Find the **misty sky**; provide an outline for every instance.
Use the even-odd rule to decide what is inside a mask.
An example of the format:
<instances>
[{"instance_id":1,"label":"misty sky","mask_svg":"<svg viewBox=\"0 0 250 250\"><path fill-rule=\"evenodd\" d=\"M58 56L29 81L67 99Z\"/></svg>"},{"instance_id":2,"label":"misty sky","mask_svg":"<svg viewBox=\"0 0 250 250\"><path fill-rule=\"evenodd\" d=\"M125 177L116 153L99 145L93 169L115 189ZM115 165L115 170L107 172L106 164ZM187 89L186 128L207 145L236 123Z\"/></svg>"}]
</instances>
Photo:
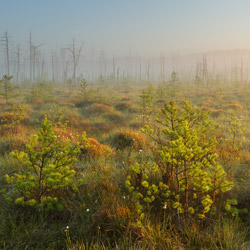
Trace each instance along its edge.
<instances>
[{"instance_id":1,"label":"misty sky","mask_svg":"<svg viewBox=\"0 0 250 250\"><path fill-rule=\"evenodd\" d=\"M161 51L169 53L174 52L187 53L223 49L250 49L250 0L244 0L163 0L68 0L1 0L0 31L1 37L6 29L14 42L26 46L31 29L33 40L36 44L45 43L44 47L48 49L59 48L71 43L73 37L79 44L83 41L86 46L97 49L104 49L109 53L113 53L117 55L125 55L129 53L136 53L148 55L158 55Z\"/></svg>"}]
</instances>

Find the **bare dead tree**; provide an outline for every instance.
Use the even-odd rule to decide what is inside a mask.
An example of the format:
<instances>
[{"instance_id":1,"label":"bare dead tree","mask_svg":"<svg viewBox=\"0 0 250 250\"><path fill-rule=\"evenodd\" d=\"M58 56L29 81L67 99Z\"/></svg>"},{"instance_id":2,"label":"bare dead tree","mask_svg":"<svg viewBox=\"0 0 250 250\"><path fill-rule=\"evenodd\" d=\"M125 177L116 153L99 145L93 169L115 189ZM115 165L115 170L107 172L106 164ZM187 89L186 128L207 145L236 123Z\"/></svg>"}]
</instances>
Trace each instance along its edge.
<instances>
[{"instance_id":1,"label":"bare dead tree","mask_svg":"<svg viewBox=\"0 0 250 250\"><path fill-rule=\"evenodd\" d=\"M115 59L113 55L113 75L114 83L116 80L116 68Z\"/></svg>"},{"instance_id":2,"label":"bare dead tree","mask_svg":"<svg viewBox=\"0 0 250 250\"><path fill-rule=\"evenodd\" d=\"M142 78L142 69L141 60L139 63L139 82L141 82Z\"/></svg>"},{"instance_id":3,"label":"bare dead tree","mask_svg":"<svg viewBox=\"0 0 250 250\"><path fill-rule=\"evenodd\" d=\"M43 43L36 46L34 44L32 47L33 54L32 56L33 62L33 83L36 77L36 67L38 64L38 72L39 70L39 65L40 51L37 49L43 45ZM40 77L40 74L39 75Z\"/></svg>"},{"instance_id":4,"label":"bare dead tree","mask_svg":"<svg viewBox=\"0 0 250 250\"><path fill-rule=\"evenodd\" d=\"M40 78L42 82L44 79L44 67L45 61L43 56L41 67L41 73Z\"/></svg>"},{"instance_id":5,"label":"bare dead tree","mask_svg":"<svg viewBox=\"0 0 250 250\"><path fill-rule=\"evenodd\" d=\"M205 55L202 59L202 80L205 84L206 82L206 87L208 87L208 81L209 83L208 74L208 70L207 59Z\"/></svg>"},{"instance_id":6,"label":"bare dead tree","mask_svg":"<svg viewBox=\"0 0 250 250\"><path fill-rule=\"evenodd\" d=\"M2 36L1 42L2 42L4 47L5 47L6 54L7 68L7 73L9 77L10 74L10 63L9 48L10 36L9 38L8 34L7 30L6 30L3 37Z\"/></svg>"},{"instance_id":7,"label":"bare dead tree","mask_svg":"<svg viewBox=\"0 0 250 250\"><path fill-rule=\"evenodd\" d=\"M92 47L91 50L91 80L94 81L94 51Z\"/></svg>"},{"instance_id":8,"label":"bare dead tree","mask_svg":"<svg viewBox=\"0 0 250 250\"><path fill-rule=\"evenodd\" d=\"M73 83L76 83L76 72L79 60L81 53L82 48L83 46L83 42L81 45L79 48L80 49L77 49L75 43L75 41L74 38L70 47L68 49L70 52L72 57L73 67L73 73L72 77L73 79Z\"/></svg>"},{"instance_id":9,"label":"bare dead tree","mask_svg":"<svg viewBox=\"0 0 250 250\"><path fill-rule=\"evenodd\" d=\"M32 51L32 35L30 30L29 44L29 48L30 58L29 57L30 61L30 84L32 81L32 56L33 52Z\"/></svg>"},{"instance_id":10,"label":"bare dead tree","mask_svg":"<svg viewBox=\"0 0 250 250\"><path fill-rule=\"evenodd\" d=\"M21 56L20 51L20 44L18 44L17 47L16 58L17 56L17 68L16 79L17 85L19 85L19 81L20 69L20 54Z\"/></svg>"},{"instance_id":11,"label":"bare dead tree","mask_svg":"<svg viewBox=\"0 0 250 250\"><path fill-rule=\"evenodd\" d=\"M55 75L54 62L54 52L52 51L51 61L52 71L52 83L55 79Z\"/></svg>"},{"instance_id":12,"label":"bare dead tree","mask_svg":"<svg viewBox=\"0 0 250 250\"><path fill-rule=\"evenodd\" d=\"M164 53L161 53L160 64L160 81L163 82L165 81L165 58Z\"/></svg>"},{"instance_id":13,"label":"bare dead tree","mask_svg":"<svg viewBox=\"0 0 250 250\"><path fill-rule=\"evenodd\" d=\"M150 69L151 65L150 64L150 60L147 65L147 69L146 73L147 75L147 80L149 84L150 81Z\"/></svg>"},{"instance_id":14,"label":"bare dead tree","mask_svg":"<svg viewBox=\"0 0 250 250\"><path fill-rule=\"evenodd\" d=\"M240 68L240 82L242 85L243 81L243 61L241 57Z\"/></svg>"},{"instance_id":15,"label":"bare dead tree","mask_svg":"<svg viewBox=\"0 0 250 250\"><path fill-rule=\"evenodd\" d=\"M67 80L67 74L68 76L67 69L67 64L68 64L66 60L66 50L68 49L63 48L60 50L60 54L62 63L62 72L64 84Z\"/></svg>"},{"instance_id":16,"label":"bare dead tree","mask_svg":"<svg viewBox=\"0 0 250 250\"><path fill-rule=\"evenodd\" d=\"M27 80L26 79L26 60L24 56L23 61L22 67L23 65L22 69L23 67L23 73L21 75L21 81Z\"/></svg>"},{"instance_id":17,"label":"bare dead tree","mask_svg":"<svg viewBox=\"0 0 250 250\"><path fill-rule=\"evenodd\" d=\"M119 76L120 72L120 68L118 66L116 74L117 78L117 82L119 82L120 78L120 74Z\"/></svg>"},{"instance_id":18,"label":"bare dead tree","mask_svg":"<svg viewBox=\"0 0 250 250\"><path fill-rule=\"evenodd\" d=\"M105 53L104 49L103 48L100 52L100 75L104 76L104 79L106 79L107 62L106 60Z\"/></svg>"}]
</instances>

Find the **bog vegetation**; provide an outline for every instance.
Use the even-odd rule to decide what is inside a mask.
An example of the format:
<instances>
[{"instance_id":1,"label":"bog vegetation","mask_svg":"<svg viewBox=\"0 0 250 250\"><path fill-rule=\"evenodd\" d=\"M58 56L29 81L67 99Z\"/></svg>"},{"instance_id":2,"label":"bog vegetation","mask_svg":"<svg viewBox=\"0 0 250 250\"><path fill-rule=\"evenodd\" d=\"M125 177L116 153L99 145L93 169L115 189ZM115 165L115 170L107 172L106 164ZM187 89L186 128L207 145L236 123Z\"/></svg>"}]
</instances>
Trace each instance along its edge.
<instances>
[{"instance_id":1,"label":"bog vegetation","mask_svg":"<svg viewBox=\"0 0 250 250\"><path fill-rule=\"evenodd\" d=\"M223 83L217 79L208 83L196 78L190 82L178 79L178 72L173 72L167 81L151 84L150 82L110 81L101 76L97 82L91 83L82 78L77 81L70 79L63 85L54 81L31 83L27 81L15 85L12 76L4 75L0 81L0 173L0 249L7 249L188 249L250 249L250 202L250 127L249 100L250 87L249 83Z\"/></svg>"}]
</instances>

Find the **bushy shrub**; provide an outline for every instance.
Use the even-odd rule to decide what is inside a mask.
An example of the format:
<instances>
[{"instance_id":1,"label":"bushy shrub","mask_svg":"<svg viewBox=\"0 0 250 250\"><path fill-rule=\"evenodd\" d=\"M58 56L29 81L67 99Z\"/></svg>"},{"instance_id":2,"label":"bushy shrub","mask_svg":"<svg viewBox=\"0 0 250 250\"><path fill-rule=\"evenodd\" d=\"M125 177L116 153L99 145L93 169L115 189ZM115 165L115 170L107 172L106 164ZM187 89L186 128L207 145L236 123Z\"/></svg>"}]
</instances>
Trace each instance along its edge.
<instances>
[{"instance_id":1,"label":"bushy shrub","mask_svg":"<svg viewBox=\"0 0 250 250\"><path fill-rule=\"evenodd\" d=\"M76 173L71 167L76 160L76 156L80 150L80 145L72 146L69 140L62 140L56 136L53 130L53 125L46 117L42 122L40 131L30 139L29 143L27 143L25 151L15 151L11 154L20 163L20 170L11 176L6 175L6 179L8 183L12 183L13 192L8 192L7 197L10 201L12 198L17 205L34 207L39 210L48 211L57 208L58 210L62 210L64 206L64 199L69 190L73 190L76 188L73 180Z\"/></svg>"},{"instance_id":2,"label":"bushy shrub","mask_svg":"<svg viewBox=\"0 0 250 250\"><path fill-rule=\"evenodd\" d=\"M146 140L143 135L138 132L135 132L131 130L123 130L116 133L109 138L110 144L115 148L121 150L125 150L123 149L131 147L133 148L140 149L144 147L146 142Z\"/></svg>"},{"instance_id":3,"label":"bushy shrub","mask_svg":"<svg viewBox=\"0 0 250 250\"><path fill-rule=\"evenodd\" d=\"M104 133L112 131L115 127L114 124L102 122L98 122L96 123L92 123L90 126L90 127L89 131L93 133Z\"/></svg>"},{"instance_id":4,"label":"bushy shrub","mask_svg":"<svg viewBox=\"0 0 250 250\"><path fill-rule=\"evenodd\" d=\"M172 102L163 109L164 121L159 121L158 135L148 125L143 131L153 139L155 146L151 148L154 156L154 161L150 163L140 164L136 164L130 167L131 174L127 177L126 186L131 194L131 198L135 205L138 212L143 219L145 211L157 211L159 214L164 211L180 222L180 218L187 218L191 216L195 216L200 219L204 219L207 213L213 213L222 206L227 210L236 214L237 210L231 207L232 204L236 205L236 200L223 200L223 194L231 189L233 183L228 180L225 171L217 162L217 155L213 152L217 141L213 135L214 128L211 123L207 121L207 114L199 110L192 108L188 102L184 102L182 110L178 110L174 102Z\"/></svg>"},{"instance_id":5,"label":"bushy shrub","mask_svg":"<svg viewBox=\"0 0 250 250\"><path fill-rule=\"evenodd\" d=\"M104 113L107 112L111 112L112 110L113 109L109 106L104 104L98 103L96 103L92 105L89 108L89 112L96 114Z\"/></svg>"},{"instance_id":6,"label":"bushy shrub","mask_svg":"<svg viewBox=\"0 0 250 250\"><path fill-rule=\"evenodd\" d=\"M136 112L137 109L130 103L128 102L120 102L122 103L118 103L115 105L115 109L119 111L125 111L132 112L132 113Z\"/></svg>"},{"instance_id":7,"label":"bushy shrub","mask_svg":"<svg viewBox=\"0 0 250 250\"><path fill-rule=\"evenodd\" d=\"M101 157L108 158L111 156L112 156L113 151L112 150L109 146L100 144L96 139L91 138L87 138L87 140L83 142L82 150L81 150L83 154L92 157Z\"/></svg>"},{"instance_id":8,"label":"bushy shrub","mask_svg":"<svg viewBox=\"0 0 250 250\"><path fill-rule=\"evenodd\" d=\"M10 132L13 133L17 132L17 126L23 121L26 116L26 110L20 105L18 106L14 106L11 110L11 112L7 112L0 114L0 133L5 134Z\"/></svg>"},{"instance_id":9,"label":"bushy shrub","mask_svg":"<svg viewBox=\"0 0 250 250\"><path fill-rule=\"evenodd\" d=\"M126 121L124 117L118 112L112 112L112 113L105 115L105 118L109 121L116 124L123 125L124 125L125 121Z\"/></svg>"}]
</instances>

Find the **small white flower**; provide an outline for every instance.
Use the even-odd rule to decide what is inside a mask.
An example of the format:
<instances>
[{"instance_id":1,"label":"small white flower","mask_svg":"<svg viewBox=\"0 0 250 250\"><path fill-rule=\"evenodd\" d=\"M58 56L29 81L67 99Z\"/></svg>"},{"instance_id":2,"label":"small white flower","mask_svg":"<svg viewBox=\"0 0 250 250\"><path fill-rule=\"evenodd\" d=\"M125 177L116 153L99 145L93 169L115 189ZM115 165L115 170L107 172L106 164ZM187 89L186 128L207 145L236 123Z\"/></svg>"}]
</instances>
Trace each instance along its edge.
<instances>
[{"instance_id":1,"label":"small white flower","mask_svg":"<svg viewBox=\"0 0 250 250\"><path fill-rule=\"evenodd\" d=\"M91 210L87 208L86 211L87 212L89 212Z\"/></svg>"},{"instance_id":2,"label":"small white flower","mask_svg":"<svg viewBox=\"0 0 250 250\"><path fill-rule=\"evenodd\" d=\"M167 209L167 204L164 204L163 209Z\"/></svg>"},{"instance_id":3,"label":"small white flower","mask_svg":"<svg viewBox=\"0 0 250 250\"><path fill-rule=\"evenodd\" d=\"M66 226L66 229L69 230L69 226Z\"/></svg>"}]
</instances>

